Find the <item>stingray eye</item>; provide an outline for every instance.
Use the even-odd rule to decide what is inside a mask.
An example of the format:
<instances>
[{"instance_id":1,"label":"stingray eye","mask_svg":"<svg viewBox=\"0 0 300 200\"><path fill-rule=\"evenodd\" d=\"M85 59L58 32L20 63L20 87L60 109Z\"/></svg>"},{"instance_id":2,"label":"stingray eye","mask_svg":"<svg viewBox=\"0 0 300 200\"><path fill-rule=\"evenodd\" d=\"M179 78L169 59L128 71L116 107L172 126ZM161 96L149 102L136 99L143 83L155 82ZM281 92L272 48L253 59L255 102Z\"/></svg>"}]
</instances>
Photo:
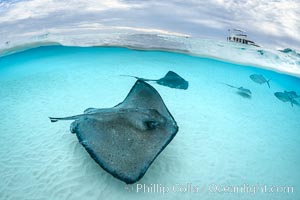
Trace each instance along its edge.
<instances>
[{"instance_id":1,"label":"stingray eye","mask_svg":"<svg viewBox=\"0 0 300 200\"><path fill-rule=\"evenodd\" d=\"M159 122L158 121L154 121L152 120L150 121L145 121L145 123L147 127L148 130L152 130L158 127L159 126Z\"/></svg>"}]
</instances>

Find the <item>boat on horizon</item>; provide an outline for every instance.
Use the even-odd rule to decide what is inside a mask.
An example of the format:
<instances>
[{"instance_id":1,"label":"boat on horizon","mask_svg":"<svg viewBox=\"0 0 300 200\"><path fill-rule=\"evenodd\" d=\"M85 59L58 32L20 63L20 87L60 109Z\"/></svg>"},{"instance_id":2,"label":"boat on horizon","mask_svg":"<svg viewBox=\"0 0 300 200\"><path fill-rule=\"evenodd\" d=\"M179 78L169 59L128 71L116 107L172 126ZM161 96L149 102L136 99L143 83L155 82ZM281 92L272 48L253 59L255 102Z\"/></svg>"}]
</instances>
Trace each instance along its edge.
<instances>
[{"instance_id":1,"label":"boat on horizon","mask_svg":"<svg viewBox=\"0 0 300 200\"><path fill-rule=\"evenodd\" d=\"M261 47L258 45L253 41L248 39L246 32L246 31L239 29L228 29L229 35L227 38L227 41L232 42L243 44L250 45L258 47Z\"/></svg>"}]
</instances>

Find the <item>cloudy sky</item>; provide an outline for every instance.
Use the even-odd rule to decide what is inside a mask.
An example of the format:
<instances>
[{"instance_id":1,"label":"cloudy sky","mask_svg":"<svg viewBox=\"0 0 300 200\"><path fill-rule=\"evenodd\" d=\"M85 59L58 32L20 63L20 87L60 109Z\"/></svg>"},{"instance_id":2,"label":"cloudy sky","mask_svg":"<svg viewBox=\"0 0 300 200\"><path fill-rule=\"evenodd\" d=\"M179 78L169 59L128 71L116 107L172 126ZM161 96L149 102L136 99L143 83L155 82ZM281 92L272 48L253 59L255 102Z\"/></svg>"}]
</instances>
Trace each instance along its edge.
<instances>
[{"instance_id":1,"label":"cloudy sky","mask_svg":"<svg viewBox=\"0 0 300 200\"><path fill-rule=\"evenodd\" d=\"M190 35L195 37L212 38L217 38L220 40L225 40L228 28L240 28L246 30L251 39L266 47L273 48L281 48L290 47L300 50L300 0L209 0L205 1L193 0L170 0L166 1L158 0L70 0L0 0L0 37L4 37L15 31L19 32L26 31L45 30L57 28L81 26L85 24L97 24L102 26L152 29Z\"/></svg>"}]
</instances>

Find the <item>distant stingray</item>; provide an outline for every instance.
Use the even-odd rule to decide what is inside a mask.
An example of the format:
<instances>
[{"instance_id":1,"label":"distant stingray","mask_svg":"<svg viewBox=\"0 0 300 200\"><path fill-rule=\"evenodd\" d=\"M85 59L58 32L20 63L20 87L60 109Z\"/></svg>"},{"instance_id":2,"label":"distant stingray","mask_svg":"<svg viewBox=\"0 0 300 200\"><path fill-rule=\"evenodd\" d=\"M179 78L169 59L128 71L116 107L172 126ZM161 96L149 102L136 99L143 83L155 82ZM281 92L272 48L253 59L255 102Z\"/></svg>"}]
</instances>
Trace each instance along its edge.
<instances>
[{"instance_id":1,"label":"distant stingray","mask_svg":"<svg viewBox=\"0 0 300 200\"><path fill-rule=\"evenodd\" d=\"M262 84L267 83L267 84L270 89L270 83L269 85L270 79L268 80L262 75L256 74L252 74L251 76L250 74L250 79L255 82L259 84Z\"/></svg>"},{"instance_id":2,"label":"distant stingray","mask_svg":"<svg viewBox=\"0 0 300 200\"><path fill-rule=\"evenodd\" d=\"M228 84L224 83L220 83L223 84L232 88L238 89L237 90L237 94L238 94L243 97L246 98L251 98L252 93L249 89L242 87L238 87Z\"/></svg>"},{"instance_id":3,"label":"distant stingray","mask_svg":"<svg viewBox=\"0 0 300 200\"><path fill-rule=\"evenodd\" d=\"M148 79L142 78L135 76L127 75L123 75L121 76L126 76L133 77L139 80L146 81L153 81L161 85L166 86L172 88L180 89L184 89L184 90L188 89L189 84L188 81L187 81L181 77L176 73L172 71L169 71L163 78L157 79Z\"/></svg>"},{"instance_id":4,"label":"distant stingray","mask_svg":"<svg viewBox=\"0 0 300 200\"><path fill-rule=\"evenodd\" d=\"M62 118L50 118L51 122L55 122L61 120L75 120L71 125L70 131L76 134L79 141L85 148L90 155L102 168L115 177L129 184L135 183L143 177L149 167L155 159L174 137L178 131L178 127L174 119L168 110L158 92L150 85L138 79L123 102L111 108L100 109L90 108L85 110L83 114Z\"/></svg>"},{"instance_id":5,"label":"distant stingray","mask_svg":"<svg viewBox=\"0 0 300 200\"><path fill-rule=\"evenodd\" d=\"M294 106L292 105L296 105L300 106L300 103L299 102L295 100L295 98L299 98L299 96L295 93L297 92L291 91L289 92L285 91L283 92L275 92L274 94L280 101L285 102L290 102L292 107Z\"/></svg>"}]
</instances>

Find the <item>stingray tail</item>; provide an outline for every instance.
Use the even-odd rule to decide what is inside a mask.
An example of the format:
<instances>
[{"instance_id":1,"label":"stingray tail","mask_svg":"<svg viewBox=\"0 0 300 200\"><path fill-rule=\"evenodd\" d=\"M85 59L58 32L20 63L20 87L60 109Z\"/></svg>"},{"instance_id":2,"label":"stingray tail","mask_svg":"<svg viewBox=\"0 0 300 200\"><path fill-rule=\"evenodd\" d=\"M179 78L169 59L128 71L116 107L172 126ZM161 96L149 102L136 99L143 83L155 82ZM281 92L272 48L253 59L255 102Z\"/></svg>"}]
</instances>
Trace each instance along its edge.
<instances>
[{"instance_id":1,"label":"stingray tail","mask_svg":"<svg viewBox=\"0 0 300 200\"><path fill-rule=\"evenodd\" d=\"M136 76L128 75L119 75L122 76L127 77L131 77L135 78L139 80L140 78Z\"/></svg>"},{"instance_id":2,"label":"stingray tail","mask_svg":"<svg viewBox=\"0 0 300 200\"><path fill-rule=\"evenodd\" d=\"M156 81L158 80L150 79L140 78L140 77L129 75L121 75L119 76L132 77L138 79L136 80L147 81Z\"/></svg>"},{"instance_id":3,"label":"stingray tail","mask_svg":"<svg viewBox=\"0 0 300 200\"><path fill-rule=\"evenodd\" d=\"M270 78L267 82L268 87L270 88L270 83L268 83L272 80Z\"/></svg>"},{"instance_id":4,"label":"stingray tail","mask_svg":"<svg viewBox=\"0 0 300 200\"><path fill-rule=\"evenodd\" d=\"M80 118L81 117L86 116L86 114L80 114L82 115L77 115L73 116L60 118L50 117L49 118L51 122L56 122L62 120L76 120Z\"/></svg>"},{"instance_id":5,"label":"stingray tail","mask_svg":"<svg viewBox=\"0 0 300 200\"><path fill-rule=\"evenodd\" d=\"M232 88L239 88L232 85L226 83L220 82L217 83L222 84Z\"/></svg>"}]
</instances>

